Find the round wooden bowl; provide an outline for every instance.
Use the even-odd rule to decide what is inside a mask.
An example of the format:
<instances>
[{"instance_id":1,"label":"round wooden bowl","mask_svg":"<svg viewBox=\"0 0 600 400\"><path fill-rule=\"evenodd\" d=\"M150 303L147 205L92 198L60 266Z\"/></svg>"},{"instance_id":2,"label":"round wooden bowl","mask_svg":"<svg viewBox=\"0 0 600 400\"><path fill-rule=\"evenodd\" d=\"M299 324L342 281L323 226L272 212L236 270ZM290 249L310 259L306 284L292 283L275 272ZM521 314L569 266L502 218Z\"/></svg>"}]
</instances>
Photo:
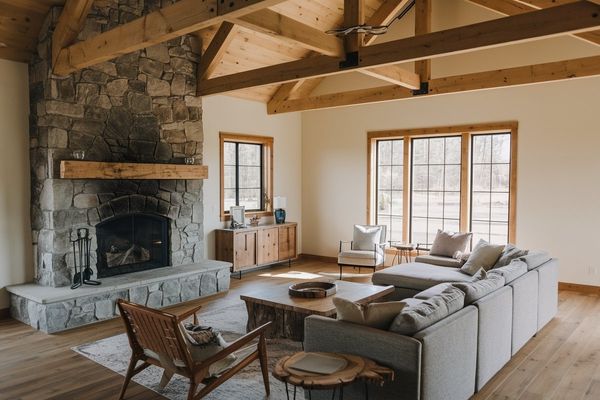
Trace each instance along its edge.
<instances>
[{"instance_id":1,"label":"round wooden bowl","mask_svg":"<svg viewBox=\"0 0 600 400\"><path fill-rule=\"evenodd\" d=\"M322 298L330 296L336 293L337 287L335 283L325 282L302 282L289 286L289 295L294 297L313 298Z\"/></svg>"}]
</instances>

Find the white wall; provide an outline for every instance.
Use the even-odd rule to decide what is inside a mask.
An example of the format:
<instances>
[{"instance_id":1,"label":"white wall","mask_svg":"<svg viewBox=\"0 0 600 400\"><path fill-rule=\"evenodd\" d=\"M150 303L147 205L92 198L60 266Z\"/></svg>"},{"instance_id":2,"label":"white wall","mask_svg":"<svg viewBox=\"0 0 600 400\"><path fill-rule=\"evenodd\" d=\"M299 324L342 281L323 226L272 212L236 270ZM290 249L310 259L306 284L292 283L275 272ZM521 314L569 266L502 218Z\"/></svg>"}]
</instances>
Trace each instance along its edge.
<instances>
[{"instance_id":1,"label":"white wall","mask_svg":"<svg viewBox=\"0 0 600 400\"><path fill-rule=\"evenodd\" d=\"M9 308L8 295L4 287L8 285L23 283L33 279L30 215L29 135L28 130L28 72L26 64L0 60L0 136L2 145L0 147L0 309Z\"/></svg>"},{"instance_id":2,"label":"white wall","mask_svg":"<svg viewBox=\"0 0 600 400\"><path fill-rule=\"evenodd\" d=\"M274 138L273 160L274 166L274 197L279 195L287 197L286 221L298 222L298 250L302 250L302 241L301 168L301 117L299 113L295 113L272 116L266 115L266 104L223 96L203 97L204 153L204 164L209 166L209 178L204 181L204 210L205 258L214 258L214 229L225 227L225 223L220 221L219 143L219 132L226 132L270 136Z\"/></svg>"},{"instance_id":3,"label":"white wall","mask_svg":"<svg viewBox=\"0 0 600 400\"><path fill-rule=\"evenodd\" d=\"M337 255L337 240L350 238L353 223L366 223L367 182L367 132L372 130L399 129L516 120L519 124L517 204L517 244L522 247L546 249L561 260L560 281L600 285L600 275L589 274L588 267L600 268L595 249L599 247L600 206L600 124L598 117L600 98L600 77L562 82L485 91L303 113L303 253L330 256Z\"/></svg>"}]
</instances>

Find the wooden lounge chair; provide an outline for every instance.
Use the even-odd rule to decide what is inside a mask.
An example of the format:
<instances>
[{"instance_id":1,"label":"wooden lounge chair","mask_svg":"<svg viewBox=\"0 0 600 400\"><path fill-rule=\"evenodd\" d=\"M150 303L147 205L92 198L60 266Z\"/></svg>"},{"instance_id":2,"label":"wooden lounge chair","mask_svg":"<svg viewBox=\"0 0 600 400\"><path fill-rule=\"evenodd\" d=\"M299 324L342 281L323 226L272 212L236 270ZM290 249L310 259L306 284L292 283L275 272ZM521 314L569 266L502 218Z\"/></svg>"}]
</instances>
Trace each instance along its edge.
<instances>
[{"instance_id":1,"label":"wooden lounge chair","mask_svg":"<svg viewBox=\"0 0 600 400\"><path fill-rule=\"evenodd\" d=\"M243 336L215 354L203 360L194 361L189 346L191 346L182 331L181 322L190 317L194 316L194 323L198 324L196 313L201 307L196 307L179 315L174 315L163 311L157 310L119 299L117 303L124 322L132 351L132 355L119 398L123 399L127 387L133 376L152 365L163 368L164 372L161 381L161 387L165 387L174 373L190 379L190 386L187 399L194 400L202 398L255 360L259 359L261 367L266 395L270 395L270 390L268 374L267 353L264 331L271 323L265 324ZM216 376L210 376L209 370L210 366L241 350L245 345L248 350L249 343L258 338L256 349L249 354L236 360L230 367ZM196 394L199 384L206 385ZM138 366L139 361L143 362Z\"/></svg>"}]
</instances>

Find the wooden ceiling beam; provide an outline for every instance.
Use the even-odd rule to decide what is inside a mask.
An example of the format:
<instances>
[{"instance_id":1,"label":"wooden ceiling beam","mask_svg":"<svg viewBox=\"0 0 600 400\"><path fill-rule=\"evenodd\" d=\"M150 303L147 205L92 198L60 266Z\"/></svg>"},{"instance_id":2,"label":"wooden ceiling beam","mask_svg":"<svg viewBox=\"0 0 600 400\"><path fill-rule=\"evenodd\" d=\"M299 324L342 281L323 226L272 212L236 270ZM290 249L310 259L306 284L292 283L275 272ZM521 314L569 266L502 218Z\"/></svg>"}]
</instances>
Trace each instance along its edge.
<instances>
[{"instance_id":1,"label":"wooden ceiling beam","mask_svg":"<svg viewBox=\"0 0 600 400\"><path fill-rule=\"evenodd\" d=\"M415 5L415 35L417 36L426 34L431 32L431 21L432 9L431 0L416 0ZM419 60L415 62L415 71L420 77L423 82L429 81L431 77L431 59L426 59L424 60Z\"/></svg>"},{"instance_id":2,"label":"wooden ceiling beam","mask_svg":"<svg viewBox=\"0 0 600 400\"><path fill-rule=\"evenodd\" d=\"M224 55L230 43L233 39L236 31L235 25L224 20L221 24L218 30L206 50L202 55L197 70L197 80L200 81L211 77Z\"/></svg>"},{"instance_id":3,"label":"wooden ceiling beam","mask_svg":"<svg viewBox=\"0 0 600 400\"><path fill-rule=\"evenodd\" d=\"M225 2L221 0L181 0L172 4L91 38L72 45L60 51L58 58L54 66L54 72L59 75L65 75L80 69L156 44L218 24L230 18L238 18L244 15L269 7L276 5L286 0L229 0Z\"/></svg>"},{"instance_id":4,"label":"wooden ceiling beam","mask_svg":"<svg viewBox=\"0 0 600 400\"><path fill-rule=\"evenodd\" d=\"M199 94L206 95L221 93L251 87L287 82L295 80L337 74L372 67L451 55L563 34L596 29L600 24L600 6L586 1L580 1L575 3L493 20L369 46L361 48L358 61L354 66L340 66L338 59L326 56L319 56L256 69L199 82Z\"/></svg>"},{"instance_id":5,"label":"wooden ceiling beam","mask_svg":"<svg viewBox=\"0 0 600 400\"><path fill-rule=\"evenodd\" d=\"M329 35L320 30L268 9L264 9L232 20L232 22L249 29L281 39L301 46L306 49L330 56L342 57L344 53L343 44L341 40L335 36Z\"/></svg>"},{"instance_id":6,"label":"wooden ceiling beam","mask_svg":"<svg viewBox=\"0 0 600 400\"><path fill-rule=\"evenodd\" d=\"M470 2L500 13L507 15L516 15L558 5L560 5L556 2L551 2L552 5L548 2L520 1L508 0L469 0ZM585 32L572 35L577 38L593 44L600 45L600 30ZM563 4L573 3L573 0L562 1ZM589 0L593 2L594 0Z\"/></svg>"},{"instance_id":7,"label":"wooden ceiling beam","mask_svg":"<svg viewBox=\"0 0 600 400\"><path fill-rule=\"evenodd\" d=\"M420 87L421 78L418 74L395 65L388 65L384 66L360 70L361 73L367 75L413 90L418 90Z\"/></svg>"},{"instance_id":8,"label":"wooden ceiling beam","mask_svg":"<svg viewBox=\"0 0 600 400\"><path fill-rule=\"evenodd\" d=\"M362 25L364 21L364 9L363 0L344 0L344 27L346 28L354 26ZM344 47L346 54L354 53L358 52L362 44L364 34L355 33L351 33L344 36Z\"/></svg>"},{"instance_id":9,"label":"wooden ceiling beam","mask_svg":"<svg viewBox=\"0 0 600 400\"><path fill-rule=\"evenodd\" d=\"M497 70L432 79L429 86L429 94L415 95L408 89L396 86L387 86L336 93L285 101L280 103L275 107L268 107L269 114L274 114L345 106L389 101L403 99L428 97L438 95L472 91L496 88L534 84L600 75L600 56L583 58Z\"/></svg>"},{"instance_id":10,"label":"wooden ceiling beam","mask_svg":"<svg viewBox=\"0 0 600 400\"><path fill-rule=\"evenodd\" d=\"M370 18L366 22L367 25L378 26L388 25L397 17L400 12L411 0L385 0ZM376 39L377 35L365 35L363 43L365 46L371 44Z\"/></svg>"},{"instance_id":11,"label":"wooden ceiling beam","mask_svg":"<svg viewBox=\"0 0 600 400\"><path fill-rule=\"evenodd\" d=\"M33 52L28 51L21 48L17 48L9 46L4 47L0 47L0 59L4 59L9 60L20 62L25 62L27 63L32 60Z\"/></svg>"},{"instance_id":12,"label":"wooden ceiling beam","mask_svg":"<svg viewBox=\"0 0 600 400\"><path fill-rule=\"evenodd\" d=\"M54 66L61 50L65 47L74 43L82 29L85 23L85 21L94 1L95 0L67 0L61 13L52 37L52 62Z\"/></svg>"},{"instance_id":13,"label":"wooden ceiling beam","mask_svg":"<svg viewBox=\"0 0 600 400\"><path fill-rule=\"evenodd\" d=\"M322 82L323 78L313 78L285 83L279 87L267 104L267 109L277 110L284 102L291 100L300 99L308 97L317 86Z\"/></svg>"}]
</instances>

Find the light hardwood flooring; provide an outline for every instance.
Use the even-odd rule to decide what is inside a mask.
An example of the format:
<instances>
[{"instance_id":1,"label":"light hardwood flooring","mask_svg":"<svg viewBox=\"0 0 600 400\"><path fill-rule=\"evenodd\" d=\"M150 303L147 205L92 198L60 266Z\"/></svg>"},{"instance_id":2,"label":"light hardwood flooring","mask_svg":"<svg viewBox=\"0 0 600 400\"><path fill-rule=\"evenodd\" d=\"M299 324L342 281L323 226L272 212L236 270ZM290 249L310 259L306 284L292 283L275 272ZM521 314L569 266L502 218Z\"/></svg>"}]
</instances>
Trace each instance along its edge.
<instances>
[{"instance_id":1,"label":"light hardwood flooring","mask_svg":"<svg viewBox=\"0 0 600 400\"><path fill-rule=\"evenodd\" d=\"M557 317L532 339L511 360L473 399L600 399L600 296L561 290L559 297L559 312ZM40 333L21 323L9 319L0 321L0 399L116 399L122 382L121 376L73 352L71 347L108 337L123 332L120 319L116 319L52 335ZM192 304L202 304L208 309L220 306L224 303L236 301L242 293L258 290L267 290L271 285L294 281L294 271L306 273L334 272L338 270L336 265L317 261L300 261L292 264L291 270L285 265L253 272L243 276L242 280L232 279L231 290L227 293L169 308L173 311L185 310ZM129 387L127 399L163 399L163 397L133 382ZM346 268L347 273L356 272Z\"/></svg>"}]
</instances>

